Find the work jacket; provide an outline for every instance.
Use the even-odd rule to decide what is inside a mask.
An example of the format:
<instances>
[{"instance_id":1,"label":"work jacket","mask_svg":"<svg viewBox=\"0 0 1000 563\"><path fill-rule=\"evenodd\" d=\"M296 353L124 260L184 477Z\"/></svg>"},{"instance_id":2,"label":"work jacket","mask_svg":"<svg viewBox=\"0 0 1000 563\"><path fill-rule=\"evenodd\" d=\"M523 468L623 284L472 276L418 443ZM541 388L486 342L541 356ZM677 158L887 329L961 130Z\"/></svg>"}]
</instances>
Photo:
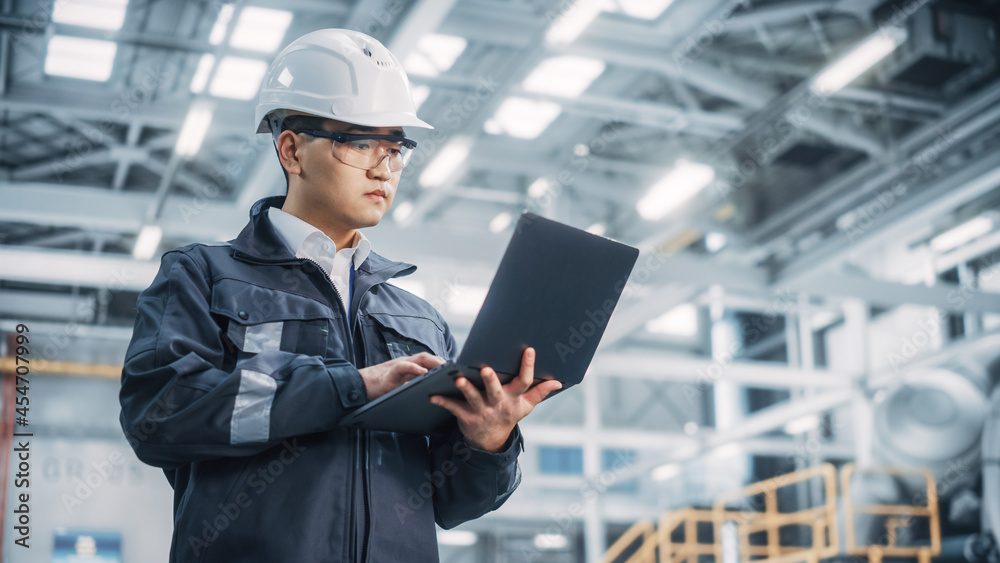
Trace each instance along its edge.
<instances>
[{"instance_id":1,"label":"work jacket","mask_svg":"<svg viewBox=\"0 0 1000 563\"><path fill-rule=\"evenodd\" d=\"M516 428L499 454L478 450L464 442L455 424L439 434L428 436L354 429L336 425L341 416L366 403L366 390L358 369L424 350L453 361L457 345L441 315L424 300L385 282L413 272L416 266L388 260L372 251L356 272L349 318L333 284L314 261L296 258L281 241L263 209L282 205L282 196L258 201L251 210L251 221L234 241L216 245L195 244L165 253L155 280L138 298L134 332L125 358L120 396L122 427L139 460L163 469L174 491L174 526L170 562L353 562L438 561L435 522L447 529L498 508L515 489L519 479L517 456L523 446Z\"/></svg>"}]
</instances>

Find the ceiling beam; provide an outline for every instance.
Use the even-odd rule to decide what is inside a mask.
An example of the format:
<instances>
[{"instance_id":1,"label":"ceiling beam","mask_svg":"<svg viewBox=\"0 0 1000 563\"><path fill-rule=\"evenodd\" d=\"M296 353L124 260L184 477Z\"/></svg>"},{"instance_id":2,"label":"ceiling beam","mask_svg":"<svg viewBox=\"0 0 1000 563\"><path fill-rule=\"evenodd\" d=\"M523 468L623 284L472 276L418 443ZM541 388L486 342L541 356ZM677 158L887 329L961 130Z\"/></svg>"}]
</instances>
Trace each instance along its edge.
<instances>
[{"instance_id":1,"label":"ceiling beam","mask_svg":"<svg viewBox=\"0 0 1000 563\"><path fill-rule=\"evenodd\" d=\"M166 99L151 103L145 100L148 94L130 89L115 95L83 90L74 93L73 104L66 104L66 92L41 84L20 84L9 87L6 97L0 98L0 109L17 112L58 113L80 119L118 124L130 124L137 121L143 125L173 130L179 129L190 107L190 100L174 98ZM254 102L229 100L215 108L211 135L226 135L245 136L251 134ZM154 79L165 80L166 68L150 68L146 70Z\"/></svg>"},{"instance_id":2,"label":"ceiling beam","mask_svg":"<svg viewBox=\"0 0 1000 563\"><path fill-rule=\"evenodd\" d=\"M852 374L824 370L812 370L790 367L786 363L760 362L741 360L725 362L704 357L656 351L638 348L600 351L593 360L590 370L600 377L619 377L690 383L693 387L692 392L699 393L709 389L716 381L726 381L745 386L780 389L807 387L849 388L852 383Z\"/></svg>"},{"instance_id":3,"label":"ceiling beam","mask_svg":"<svg viewBox=\"0 0 1000 563\"><path fill-rule=\"evenodd\" d=\"M758 7L733 16L725 24L727 33L753 32L759 26L777 26L800 22L804 22L807 16L825 12L838 5L838 0L799 0L771 6Z\"/></svg>"},{"instance_id":4,"label":"ceiling beam","mask_svg":"<svg viewBox=\"0 0 1000 563\"><path fill-rule=\"evenodd\" d=\"M96 255L92 253L59 251L29 250L7 246L0 246L0 263L9 264L17 264L17 268L7 268L1 277L5 280L30 283L40 283L78 287L106 288L116 291L140 291L150 285L159 267L158 262L148 261L137 261L128 256L113 257L108 255ZM52 267L56 263L60 267Z\"/></svg>"}]
</instances>

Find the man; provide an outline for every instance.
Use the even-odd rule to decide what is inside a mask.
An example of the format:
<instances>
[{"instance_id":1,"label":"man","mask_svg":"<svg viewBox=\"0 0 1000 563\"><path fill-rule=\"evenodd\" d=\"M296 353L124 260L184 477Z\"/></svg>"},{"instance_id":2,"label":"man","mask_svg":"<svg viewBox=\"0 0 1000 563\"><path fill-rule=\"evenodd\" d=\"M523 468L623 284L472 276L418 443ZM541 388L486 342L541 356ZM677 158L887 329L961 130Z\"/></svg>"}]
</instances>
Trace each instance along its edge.
<instances>
[{"instance_id":1,"label":"man","mask_svg":"<svg viewBox=\"0 0 1000 563\"><path fill-rule=\"evenodd\" d=\"M516 423L560 383L551 380L532 387L534 351L526 349L518 378L503 386L491 368L481 369L486 388L482 393L462 377L456 382L466 400L437 397L431 399L457 416L455 426L436 436L425 436L351 429L335 424L341 416L457 355L456 343L445 321L427 302L385 282L414 271L414 266L380 257L359 229L377 225L391 205L407 155L416 144L405 138L404 126L430 127L416 117L407 79L395 57L373 38L352 31L327 29L305 35L280 52L266 78L257 110L258 132L271 133L288 182L286 197L267 198L254 204L249 225L229 245L191 245L166 253L155 281L139 297L133 338L126 355L120 398L124 431L141 461L163 468L174 490L175 525L170 561L231 562L437 561L435 523L449 528L498 508L518 485L517 456L523 445Z\"/></svg>"}]
</instances>

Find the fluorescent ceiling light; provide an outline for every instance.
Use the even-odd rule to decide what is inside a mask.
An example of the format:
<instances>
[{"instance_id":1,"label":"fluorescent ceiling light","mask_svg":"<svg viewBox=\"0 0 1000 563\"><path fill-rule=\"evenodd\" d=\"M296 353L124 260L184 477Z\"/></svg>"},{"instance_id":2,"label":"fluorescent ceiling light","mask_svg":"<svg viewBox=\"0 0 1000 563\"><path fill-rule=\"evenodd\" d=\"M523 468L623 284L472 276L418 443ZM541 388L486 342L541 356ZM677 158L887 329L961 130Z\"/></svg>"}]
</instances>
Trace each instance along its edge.
<instances>
[{"instance_id":1,"label":"fluorescent ceiling light","mask_svg":"<svg viewBox=\"0 0 1000 563\"><path fill-rule=\"evenodd\" d=\"M606 228L603 223L597 222L592 225L585 230L588 232L594 234L598 236L602 236L606 233Z\"/></svg>"},{"instance_id":2,"label":"fluorescent ceiling light","mask_svg":"<svg viewBox=\"0 0 1000 563\"><path fill-rule=\"evenodd\" d=\"M556 19L546 32L545 42L550 45L564 45L569 44L576 40L579 36L597 17L604 8L605 0L577 0Z\"/></svg>"},{"instance_id":3,"label":"fluorescent ceiling light","mask_svg":"<svg viewBox=\"0 0 1000 563\"><path fill-rule=\"evenodd\" d=\"M935 237L930 241L930 245L933 250L940 253L944 253L959 247L993 230L994 224L992 217L980 216L966 222Z\"/></svg>"},{"instance_id":4,"label":"fluorescent ceiling light","mask_svg":"<svg viewBox=\"0 0 1000 563\"><path fill-rule=\"evenodd\" d=\"M814 80L811 87L816 93L829 94L840 89L861 75L890 53L907 39L907 33L905 29L897 27L887 27L871 36L831 65Z\"/></svg>"},{"instance_id":5,"label":"fluorescent ceiling light","mask_svg":"<svg viewBox=\"0 0 1000 563\"><path fill-rule=\"evenodd\" d=\"M605 64L602 60L576 56L560 56L544 60L532 71L524 81L522 85L525 90L530 91L568 97L577 97L585 91L590 85L605 69Z\"/></svg>"},{"instance_id":6,"label":"fluorescent ceiling light","mask_svg":"<svg viewBox=\"0 0 1000 563\"><path fill-rule=\"evenodd\" d=\"M653 20L658 18L667 7L673 3L673 0L615 0L616 8L628 16L642 19Z\"/></svg>"},{"instance_id":7,"label":"fluorescent ceiling light","mask_svg":"<svg viewBox=\"0 0 1000 563\"><path fill-rule=\"evenodd\" d=\"M820 423L820 417L817 415L810 415L791 421L784 426L785 433L793 435L800 434L818 428Z\"/></svg>"},{"instance_id":8,"label":"fluorescent ceiling light","mask_svg":"<svg viewBox=\"0 0 1000 563\"><path fill-rule=\"evenodd\" d=\"M430 87L426 85L420 85L412 88L411 93L416 109L418 110L428 97L430 92Z\"/></svg>"},{"instance_id":9,"label":"fluorescent ceiling light","mask_svg":"<svg viewBox=\"0 0 1000 563\"><path fill-rule=\"evenodd\" d=\"M120 30L124 22L128 0L56 0L53 5L52 20L57 23L95 28L100 29L114 31Z\"/></svg>"},{"instance_id":10,"label":"fluorescent ceiling light","mask_svg":"<svg viewBox=\"0 0 1000 563\"><path fill-rule=\"evenodd\" d=\"M697 335L699 326L698 319L698 308L693 304L685 303L675 307L664 314L646 323L645 328L651 333L683 337L692 337Z\"/></svg>"},{"instance_id":11,"label":"fluorescent ceiling light","mask_svg":"<svg viewBox=\"0 0 1000 563\"><path fill-rule=\"evenodd\" d=\"M267 53L275 51L281 44L293 16L291 12L251 6L242 9L237 19L236 25L231 35L229 43L231 47Z\"/></svg>"},{"instance_id":12,"label":"fluorescent ceiling light","mask_svg":"<svg viewBox=\"0 0 1000 563\"><path fill-rule=\"evenodd\" d=\"M638 202L637 209L640 215L647 220L656 220L661 218L695 196L698 192L711 183L715 176L714 169L707 165L695 163L680 159L676 164L673 170L651 188L647 194Z\"/></svg>"},{"instance_id":13,"label":"fluorescent ceiling light","mask_svg":"<svg viewBox=\"0 0 1000 563\"><path fill-rule=\"evenodd\" d=\"M450 288L446 305L449 312L460 316L475 317L481 308L488 291L488 287L484 286L473 286L457 284L452 284Z\"/></svg>"},{"instance_id":14,"label":"fluorescent ceiling light","mask_svg":"<svg viewBox=\"0 0 1000 563\"><path fill-rule=\"evenodd\" d=\"M210 74L215 62L215 56L212 54L205 54L200 57L199 62L192 79L190 87L190 91L195 94L199 94L203 92L208 80Z\"/></svg>"},{"instance_id":15,"label":"fluorescent ceiling light","mask_svg":"<svg viewBox=\"0 0 1000 563\"><path fill-rule=\"evenodd\" d=\"M558 550L565 549L568 544L568 540L566 536L561 534L537 534L534 538L534 544L536 548L544 550Z\"/></svg>"},{"instance_id":16,"label":"fluorescent ceiling light","mask_svg":"<svg viewBox=\"0 0 1000 563\"><path fill-rule=\"evenodd\" d=\"M534 100L517 97L512 97L505 100L497 110L492 119L497 128L490 132L499 131L513 137L525 139L535 139L558 117L562 110L560 105L550 101Z\"/></svg>"},{"instance_id":17,"label":"fluorescent ceiling light","mask_svg":"<svg viewBox=\"0 0 1000 563\"><path fill-rule=\"evenodd\" d=\"M209 40L210 44L215 45L221 44L225 37L228 26L234 12L234 8L233 4L223 4L220 9L215 23L210 33Z\"/></svg>"},{"instance_id":18,"label":"fluorescent ceiling light","mask_svg":"<svg viewBox=\"0 0 1000 563\"><path fill-rule=\"evenodd\" d=\"M265 61L235 57L225 57L219 63L209 89L209 93L214 96L243 100L249 100L255 97L268 66Z\"/></svg>"},{"instance_id":19,"label":"fluorescent ceiling light","mask_svg":"<svg viewBox=\"0 0 1000 563\"><path fill-rule=\"evenodd\" d=\"M705 244L706 250L711 253L719 252L727 243L727 239L725 235L721 233L711 232L706 235L705 240Z\"/></svg>"},{"instance_id":20,"label":"fluorescent ceiling light","mask_svg":"<svg viewBox=\"0 0 1000 563\"><path fill-rule=\"evenodd\" d=\"M494 233L499 233L506 229L512 223L512 215L507 212L501 212L493 218L489 224L490 231Z\"/></svg>"},{"instance_id":21,"label":"fluorescent ceiling light","mask_svg":"<svg viewBox=\"0 0 1000 563\"><path fill-rule=\"evenodd\" d=\"M448 142L426 167L419 178L420 184L426 187L438 187L444 184L462 164L467 159L473 142L470 138L462 136L455 138Z\"/></svg>"},{"instance_id":22,"label":"fluorescent ceiling light","mask_svg":"<svg viewBox=\"0 0 1000 563\"><path fill-rule=\"evenodd\" d=\"M115 42L56 35L49 40L45 65L45 74L99 81L106 81L110 77L113 67L117 46Z\"/></svg>"},{"instance_id":23,"label":"fluorescent ceiling light","mask_svg":"<svg viewBox=\"0 0 1000 563\"><path fill-rule=\"evenodd\" d=\"M666 481L680 474L681 470L680 466L676 464L665 464L654 469L651 473L652 479L658 481Z\"/></svg>"},{"instance_id":24,"label":"fluorescent ceiling light","mask_svg":"<svg viewBox=\"0 0 1000 563\"><path fill-rule=\"evenodd\" d=\"M213 114L213 107L209 104L196 102L190 109L182 125L175 148L175 154L184 157L196 154L201 146L212 120Z\"/></svg>"},{"instance_id":25,"label":"fluorescent ceiling light","mask_svg":"<svg viewBox=\"0 0 1000 563\"><path fill-rule=\"evenodd\" d=\"M438 543L443 545L462 546L470 546L475 544L478 538L475 532L460 530L438 530L437 535Z\"/></svg>"},{"instance_id":26,"label":"fluorescent ceiling light","mask_svg":"<svg viewBox=\"0 0 1000 563\"><path fill-rule=\"evenodd\" d=\"M153 257L162 238L162 231L161 227L153 225L147 225L142 228L137 238L133 253L133 257L138 260L148 260Z\"/></svg>"},{"instance_id":27,"label":"fluorescent ceiling light","mask_svg":"<svg viewBox=\"0 0 1000 563\"><path fill-rule=\"evenodd\" d=\"M544 178L537 178L529 187L527 191L529 197L536 199L540 198L546 194L549 190L551 185L548 179Z\"/></svg>"},{"instance_id":28,"label":"fluorescent ceiling light","mask_svg":"<svg viewBox=\"0 0 1000 563\"><path fill-rule=\"evenodd\" d=\"M437 34L427 34L421 38L415 51L410 54L405 61L404 66L407 71L412 74L426 76L437 76L450 69L467 46L467 41L461 37Z\"/></svg>"}]
</instances>

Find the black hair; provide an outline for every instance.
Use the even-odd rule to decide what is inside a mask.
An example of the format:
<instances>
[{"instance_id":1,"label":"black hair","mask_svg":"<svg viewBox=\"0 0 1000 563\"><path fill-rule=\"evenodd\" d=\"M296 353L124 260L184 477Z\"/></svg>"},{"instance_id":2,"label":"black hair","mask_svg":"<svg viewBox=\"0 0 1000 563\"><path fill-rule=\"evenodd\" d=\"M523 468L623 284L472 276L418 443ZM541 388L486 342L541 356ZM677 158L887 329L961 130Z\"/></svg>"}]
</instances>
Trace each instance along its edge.
<instances>
[{"instance_id":1,"label":"black hair","mask_svg":"<svg viewBox=\"0 0 1000 563\"><path fill-rule=\"evenodd\" d=\"M328 120L325 118L316 116L293 114L285 117L280 124L280 134L288 130L317 129L322 129L323 124ZM285 179L286 187L286 196L287 196L289 184L289 174L283 165L281 169ZM280 156L277 145L277 137L275 137L275 149L278 156L280 165Z\"/></svg>"}]
</instances>

